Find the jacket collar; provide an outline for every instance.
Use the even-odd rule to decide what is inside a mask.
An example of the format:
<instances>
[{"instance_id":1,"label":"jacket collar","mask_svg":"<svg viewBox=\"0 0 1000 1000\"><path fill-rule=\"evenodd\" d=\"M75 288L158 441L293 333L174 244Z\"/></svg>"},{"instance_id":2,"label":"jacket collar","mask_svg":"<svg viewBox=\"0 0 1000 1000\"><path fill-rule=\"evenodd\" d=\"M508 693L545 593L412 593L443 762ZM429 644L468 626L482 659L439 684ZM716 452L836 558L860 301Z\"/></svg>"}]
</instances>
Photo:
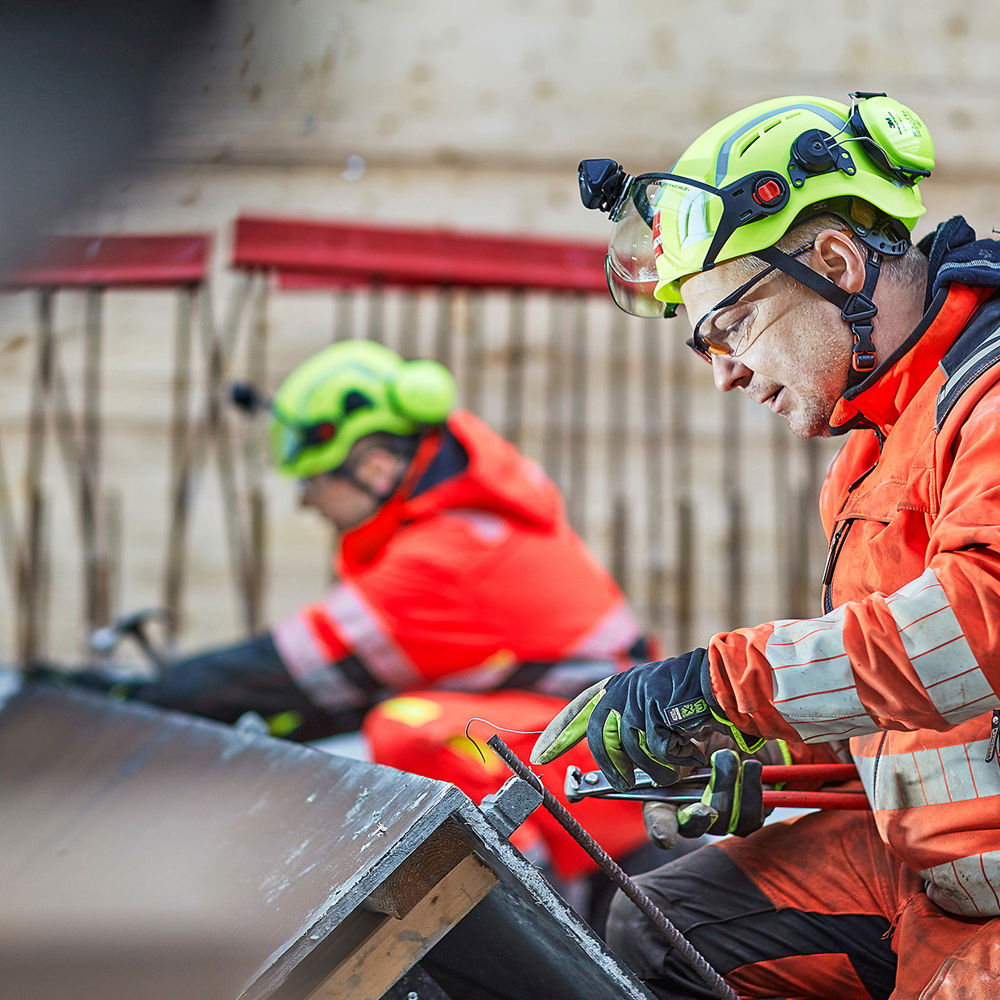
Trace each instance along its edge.
<instances>
[{"instance_id":1,"label":"jacket collar","mask_svg":"<svg viewBox=\"0 0 1000 1000\"><path fill-rule=\"evenodd\" d=\"M883 361L865 381L849 390L838 400L830 421L831 433L841 434L858 427L874 428L884 434L889 431L917 391L926 381L977 308L1000 287L1000 244L993 240L976 240L974 230L960 217L955 217L939 227L919 244L919 249L928 256L928 276L924 316L899 348Z\"/></svg>"},{"instance_id":2,"label":"jacket collar","mask_svg":"<svg viewBox=\"0 0 1000 1000\"><path fill-rule=\"evenodd\" d=\"M424 438L402 480L392 496L382 504L372 517L342 534L340 541L339 559L340 569L355 570L371 562L410 515L411 500L416 486L439 453L441 446L442 432L436 430Z\"/></svg>"}]
</instances>

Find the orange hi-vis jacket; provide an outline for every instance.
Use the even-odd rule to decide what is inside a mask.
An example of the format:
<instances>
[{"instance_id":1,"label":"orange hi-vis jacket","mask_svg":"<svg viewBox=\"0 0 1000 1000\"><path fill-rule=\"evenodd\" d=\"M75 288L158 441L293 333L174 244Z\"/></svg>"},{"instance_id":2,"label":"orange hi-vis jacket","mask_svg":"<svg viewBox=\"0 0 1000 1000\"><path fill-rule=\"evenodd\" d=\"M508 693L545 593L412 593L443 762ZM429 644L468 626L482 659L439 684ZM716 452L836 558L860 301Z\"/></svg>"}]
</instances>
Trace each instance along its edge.
<instances>
[{"instance_id":1,"label":"orange hi-vis jacket","mask_svg":"<svg viewBox=\"0 0 1000 1000\"><path fill-rule=\"evenodd\" d=\"M767 737L822 742L848 738L884 843L925 880L929 897L945 910L974 918L1000 915L1000 761L990 755L991 711L1000 707L1000 351L1000 263L1000 245L977 240L962 219L941 225L929 248L930 278L926 315L904 344L861 385L837 401L833 429L855 428L830 468L821 494L821 511L830 542L824 585L825 614L815 619L779 621L715 636L709 645L713 689L722 708L736 726Z\"/></svg>"},{"instance_id":2,"label":"orange hi-vis jacket","mask_svg":"<svg viewBox=\"0 0 1000 1000\"><path fill-rule=\"evenodd\" d=\"M444 430L423 442L404 482L372 518L343 535L336 569L341 582L324 598L271 628L275 644L291 675L317 704L340 708L373 704L387 695L417 689L483 691L511 688L570 698L591 683L631 663L629 650L644 634L617 585L569 526L559 492L538 466L467 411L451 415Z\"/></svg>"}]
</instances>

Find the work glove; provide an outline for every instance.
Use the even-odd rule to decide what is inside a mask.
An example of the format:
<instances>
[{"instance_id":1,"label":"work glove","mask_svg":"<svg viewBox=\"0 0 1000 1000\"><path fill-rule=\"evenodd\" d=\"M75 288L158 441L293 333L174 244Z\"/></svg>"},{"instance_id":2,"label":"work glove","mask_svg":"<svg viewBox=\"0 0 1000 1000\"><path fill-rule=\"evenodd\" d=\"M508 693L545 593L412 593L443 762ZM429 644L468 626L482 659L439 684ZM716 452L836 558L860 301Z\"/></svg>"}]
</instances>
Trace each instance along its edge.
<instances>
[{"instance_id":1,"label":"work glove","mask_svg":"<svg viewBox=\"0 0 1000 1000\"><path fill-rule=\"evenodd\" d=\"M638 666L603 679L580 694L552 720L536 742L531 755L532 764L548 764L586 736L595 760L613 788L624 792L635 784L635 767L639 767L663 787L675 783L677 766L704 766L709 762L703 750L693 741L712 732L727 732L741 750L751 754L765 744L762 739L744 734L728 721L711 692L707 651L700 648L678 657Z\"/></svg>"},{"instance_id":2,"label":"work glove","mask_svg":"<svg viewBox=\"0 0 1000 1000\"><path fill-rule=\"evenodd\" d=\"M648 801L643 803L643 819L649 839L660 848L671 849L676 845L678 837L696 839L706 834L746 836L761 827L767 814L763 805L761 776L763 763L788 763L791 759L783 740L769 741L754 757L746 758L728 745L711 752L711 770L709 780L700 802L681 807L666 802ZM728 739L717 733L709 741L710 746Z\"/></svg>"}]
</instances>

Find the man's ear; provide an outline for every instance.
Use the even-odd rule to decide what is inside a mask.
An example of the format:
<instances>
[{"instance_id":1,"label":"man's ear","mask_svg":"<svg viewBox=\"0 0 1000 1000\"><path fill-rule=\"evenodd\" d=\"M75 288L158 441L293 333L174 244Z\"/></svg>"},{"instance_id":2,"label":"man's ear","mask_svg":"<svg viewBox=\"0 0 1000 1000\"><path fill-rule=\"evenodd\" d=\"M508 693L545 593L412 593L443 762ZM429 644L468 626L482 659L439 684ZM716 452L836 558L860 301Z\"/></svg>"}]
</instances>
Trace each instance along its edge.
<instances>
[{"instance_id":1,"label":"man's ear","mask_svg":"<svg viewBox=\"0 0 1000 1000\"><path fill-rule=\"evenodd\" d=\"M400 460L399 456L376 444L365 449L359 457L355 466L355 476L376 492L380 494L389 491L395 484L398 473Z\"/></svg>"},{"instance_id":2,"label":"man's ear","mask_svg":"<svg viewBox=\"0 0 1000 1000\"><path fill-rule=\"evenodd\" d=\"M866 269L866 256L856 244L851 236L843 231L831 228L821 231L815 238L812 264L815 269L847 292L851 293L860 291L864 285Z\"/></svg>"}]
</instances>

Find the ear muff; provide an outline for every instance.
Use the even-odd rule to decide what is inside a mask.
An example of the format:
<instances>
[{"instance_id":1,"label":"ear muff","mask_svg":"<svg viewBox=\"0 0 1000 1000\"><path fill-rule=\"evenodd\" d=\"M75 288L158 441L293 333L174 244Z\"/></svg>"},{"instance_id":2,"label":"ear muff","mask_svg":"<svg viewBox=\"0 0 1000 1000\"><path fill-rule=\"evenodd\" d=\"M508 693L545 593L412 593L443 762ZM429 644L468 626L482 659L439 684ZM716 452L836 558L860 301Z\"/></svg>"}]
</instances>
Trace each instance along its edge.
<instances>
[{"instance_id":1,"label":"ear muff","mask_svg":"<svg viewBox=\"0 0 1000 1000\"><path fill-rule=\"evenodd\" d=\"M911 186L930 174L935 164L933 143L926 125L913 111L883 93L851 93L852 105L848 126L853 135L862 142L866 152L878 166L899 181Z\"/></svg>"},{"instance_id":2,"label":"ear muff","mask_svg":"<svg viewBox=\"0 0 1000 1000\"><path fill-rule=\"evenodd\" d=\"M401 366L395 378L387 386L388 402L398 414L419 424L436 425L445 421L455 404L456 390L454 379L449 370L439 363L428 359L419 359L406 362Z\"/></svg>"}]
</instances>

